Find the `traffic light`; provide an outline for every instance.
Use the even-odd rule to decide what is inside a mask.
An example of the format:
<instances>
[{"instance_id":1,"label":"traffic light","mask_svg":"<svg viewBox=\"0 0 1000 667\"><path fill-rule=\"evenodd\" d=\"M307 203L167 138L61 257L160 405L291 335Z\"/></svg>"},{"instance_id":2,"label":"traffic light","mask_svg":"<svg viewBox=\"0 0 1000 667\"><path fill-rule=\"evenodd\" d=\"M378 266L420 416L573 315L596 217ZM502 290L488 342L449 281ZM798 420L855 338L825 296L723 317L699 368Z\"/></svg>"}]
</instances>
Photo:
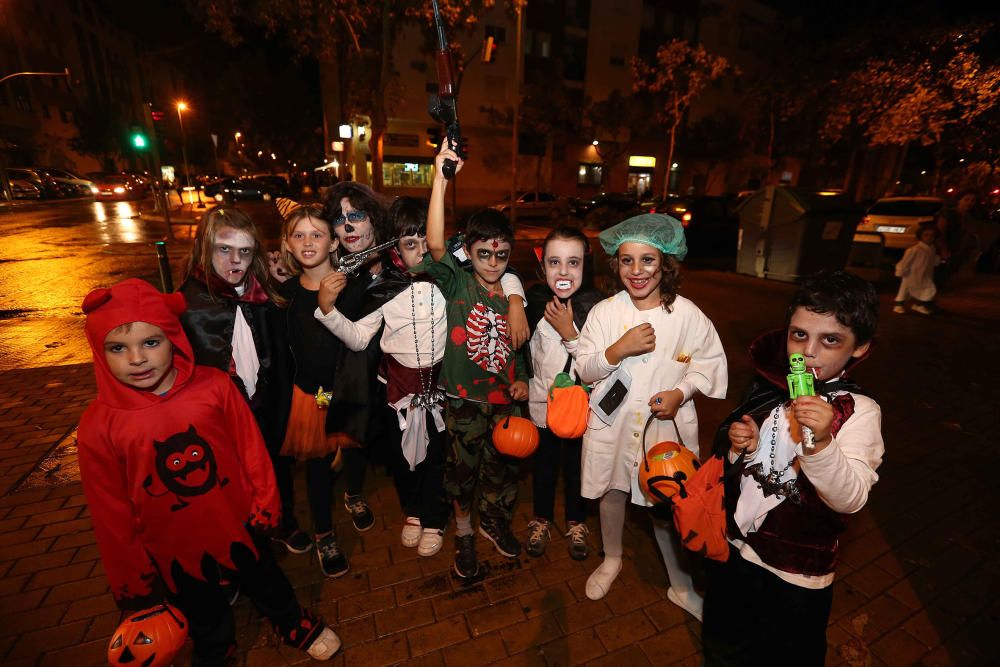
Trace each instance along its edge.
<instances>
[{"instance_id":1,"label":"traffic light","mask_svg":"<svg viewBox=\"0 0 1000 667\"><path fill-rule=\"evenodd\" d=\"M441 146L441 128L437 126L427 128L427 139L426 141L427 145L436 149Z\"/></svg>"},{"instance_id":2,"label":"traffic light","mask_svg":"<svg viewBox=\"0 0 1000 667\"><path fill-rule=\"evenodd\" d=\"M482 52L482 62L487 63L491 63L494 61L497 49L497 45L493 36L487 36L484 41Z\"/></svg>"},{"instance_id":3,"label":"traffic light","mask_svg":"<svg viewBox=\"0 0 1000 667\"><path fill-rule=\"evenodd\" d=\"M138 131L134 131L131 136L131 141L134 148L138 150L145 150L148 146L148 142L146 137L144 133Z\"/></svg>"}]
</instances>

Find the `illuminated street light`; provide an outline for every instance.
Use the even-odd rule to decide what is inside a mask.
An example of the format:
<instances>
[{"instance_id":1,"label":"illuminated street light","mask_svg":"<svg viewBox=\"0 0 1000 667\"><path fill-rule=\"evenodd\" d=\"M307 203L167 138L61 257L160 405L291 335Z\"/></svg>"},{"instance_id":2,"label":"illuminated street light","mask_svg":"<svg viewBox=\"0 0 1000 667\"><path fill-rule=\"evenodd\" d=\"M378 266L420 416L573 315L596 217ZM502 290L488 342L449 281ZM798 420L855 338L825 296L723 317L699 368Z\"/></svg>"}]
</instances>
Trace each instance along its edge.
<instances>
[{"instance_id":1,"label":"illuminated street light","mask_svg":"<svg viewBox=\"0 0 1000 667\"><path fill-rule=\"evenodd\" d=\"M239 130L234 133L234 138L238 144L242 136L242 134Z\"/></svg>"},{"instance_id":2,"label":"illuminated street light","mask_svg":"<svg viewBox=\"0 0 1000 667\"><path fill-rule=\"evenodd\" d=\"M257 152L257 156L260 157L262 157L263 153L262 149Z\"/></svg>"},{"instance_id":3,"label":"illuminated street light","mask_svg":"<svg viewBox=\"0 0 1000 667\"><path fill-rule=\"evenodd\" d=\"M927 171L925 170L923 170L919 173L922 175L926 175L927 173Z\"/></svg>"},{"instance_id":4,"label":"illuminated street light","mask_svg":"<svg viewBox=\"0 0 1000 667\"><path fill-rule=\"evenodd\" d=\"M675 170L679 168L679 164L676 162L674 162L671 167L671 169Z\"/></svg>"},{"instance_id":5,"label":"illuminated street light","mask_svg":"<svg viewBox=\"0 0 1000 667\"><path fill-rule=\"evenodd\" d=\"M352 126L349 124L341 124L338 129L339 131L339 137L342 139L350 139L353 135L352 130Z\"/></svg>"},{"instance_id":6,"label":"illuminated street light","mask_svg":"<svg viewBox=\"0 0 1000 667\"><path fill-rule=\"evenodd\" d=\"M597 146L599 145L599 141L596 139L592 141L592 145L596 147Z\"/></svg>"},{"instance_id":7,"label":"illuminated street light","mask_svg":"<svg viewBox=\"0 0 1000 667\"><path fill-rule=\"evenodd\" d=\"M276 157L275 153L271 152L270 155L271 159L274 160L276 159Z\"/></svg>"},{"instance_id":8,"label":"illuminated street light","mask_svg":"<svg viewBox=\"0 0 1000 667\"><path fill-rule=\"evenodd\" d=\"M183 119L183 112L189 109L185 101L178 101L176 104L176 108L178 116L181 134L182 144L182 153L184 165L185 177L185 185L190 187L191 183L189 166L186 151L186 140Z\"/></svg>"}]
</instances>

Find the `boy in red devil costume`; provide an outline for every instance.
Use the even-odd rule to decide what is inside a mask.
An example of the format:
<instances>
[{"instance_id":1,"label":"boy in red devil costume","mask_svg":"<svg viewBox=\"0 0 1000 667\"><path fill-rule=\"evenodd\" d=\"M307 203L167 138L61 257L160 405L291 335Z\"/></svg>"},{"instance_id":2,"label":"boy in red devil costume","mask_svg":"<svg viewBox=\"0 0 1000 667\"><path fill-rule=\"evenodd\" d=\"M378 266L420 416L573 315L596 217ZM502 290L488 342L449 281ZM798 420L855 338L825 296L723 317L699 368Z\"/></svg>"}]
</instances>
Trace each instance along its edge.
<instances>
[{"instance_id":1,"label":"boy in red devil costume","mask_svg":"<svg viewBox=\"0 0 1000 667\"><path fill-rule=\"evenodd\" d=\"M117 602L124 608L140 609L162 600L161 583L167 596L187 616L194 645L194 665L221 665L235 647L235 626L228 600L219 583L220 565L233 572L241 591L250 596L261 613L269 618L285 642L320 660L332 657L341 644L335 633L298 604L292 588L260 534L277 526L281 512L273 471L260 433L244 399L225 373L193 363L193 353L177 317L185 308L182 294L161 294L143 280L129 279L109 289L96 289L85 298L86 334L93 353L98 395L81 418L78 441L81 476L105 571Z\"/></svg>"}]
</instances>

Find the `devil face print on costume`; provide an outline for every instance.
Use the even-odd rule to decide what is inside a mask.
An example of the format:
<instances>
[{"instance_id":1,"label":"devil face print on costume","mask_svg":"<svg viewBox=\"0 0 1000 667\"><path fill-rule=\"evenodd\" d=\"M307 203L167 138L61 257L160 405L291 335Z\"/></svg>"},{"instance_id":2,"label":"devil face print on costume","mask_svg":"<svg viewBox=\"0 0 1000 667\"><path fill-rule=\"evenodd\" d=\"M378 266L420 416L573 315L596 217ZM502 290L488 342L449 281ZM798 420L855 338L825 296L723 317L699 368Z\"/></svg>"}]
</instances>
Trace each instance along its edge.
<instances>
[{"instance_id":1,"label":"devil face print on costume","mask_svg":"<svg viewBox=\"0 0 1000 667\"><path fill-rule=\"evenodd\" d=\"M479 301L469 313L466 323L466 348L469 359L487 372L497 374L504 368L511 353L511 345L507 319Z\"/></svg>"},{"instance_id":2,"label":"devil face print on costume","mask_svg":"<svg viewBox=\"0 0 1000 667\"><path fill-rule=\"evenodd\" d=\"M183 498L202 495L212 490L217 484L220 488L228 484L228 479L219 479L215 457L210 445L200 436L192 425L186 431L172 435L162 442L154 440L156 471L163 489L161 493L150 488L155 484L151 475L142 484L149 495L156 497L171 493L177 497L178 503L171 507L172 511L180 510L189 505Z\"/></svg>"}]
</instances>

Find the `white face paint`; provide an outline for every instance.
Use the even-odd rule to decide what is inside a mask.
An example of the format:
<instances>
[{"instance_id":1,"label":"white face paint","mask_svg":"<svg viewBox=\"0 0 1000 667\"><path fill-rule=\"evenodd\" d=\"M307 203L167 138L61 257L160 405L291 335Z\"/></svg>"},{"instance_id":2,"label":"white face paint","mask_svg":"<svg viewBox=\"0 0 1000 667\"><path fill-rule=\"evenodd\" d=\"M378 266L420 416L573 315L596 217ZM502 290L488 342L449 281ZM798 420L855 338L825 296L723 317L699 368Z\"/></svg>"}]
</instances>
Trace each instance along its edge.
<instances>
[{"instance_id":1,"label":"white face paint","mask_svg":"<svg viewBox=\"0 0 1000 667\"><path fill-rule=\"evenodd\" d=\"M364 212L353 208L348 197L342 197L341 202L342 216L337 220L333 221L336 235L344 249L348 253L353 253L365 250L374 245L374 228L370 217Z\"/></svg>"},{"instance_id":2,"label":"white face paint","mask_svg":"<svg viewBox=\"0 0 1000 667\"><path fill-rule=\"evenodd\" d=\"M816 313L800 305L792 315L787 332L787 350L789 354L803 354L807 370L819 380L823 381L838 377L851 358L860 357L869 349L869 343L858 346L856 337L851 329L838 321L834 315L829 313Z\"/></svg>"},{"instance_id":3,"label":"white face paint","mask_svg":"<svg viewBox=\"0 0 1000 667\"><path fill-rule=\"evenodd\" d=\"M411 269L418 265L422 260L427 251L427 245L426 236L420 235L402 236L397 245L402 260L407 269Z\"/></svg>"},{"instance_id":4,"label":"white face paint","mask_svg":"<svg viewBox=\"0 0 1000 667\"><path fill-rule=\"evenodd\" d=\"M563 299L568 298L578 290L582 282L585 247L579 239L565 239L557 238L549 241L545 246L542 262L546 280L549 287L558 297Z\"/></svg>"},{"instance_id":5,"label":"white face paint","mask_svg":"<svg viewBox=\"0 0 1000 667\"><path fill-rule=\"evenodd\" d=\"M662 276L662 256L659 250L651 246L635 242L625 242L619 248L617 253L618 275L633 301L637 302L660 297L660 283Z\"/></svg>"},{"instance_id":6,"label":"white face paint","mask_svg":"<svg viewBox=\"0 0 1000 667\"><path fill-rule=\"evenodd\" d=\"M248 232L230 227L220 227L215 236L212 253L212 264L215 274L231 285L240 285L245 280L246 274L253 260L255 245L254 239Z\"/></svg>"}]
</instances>

